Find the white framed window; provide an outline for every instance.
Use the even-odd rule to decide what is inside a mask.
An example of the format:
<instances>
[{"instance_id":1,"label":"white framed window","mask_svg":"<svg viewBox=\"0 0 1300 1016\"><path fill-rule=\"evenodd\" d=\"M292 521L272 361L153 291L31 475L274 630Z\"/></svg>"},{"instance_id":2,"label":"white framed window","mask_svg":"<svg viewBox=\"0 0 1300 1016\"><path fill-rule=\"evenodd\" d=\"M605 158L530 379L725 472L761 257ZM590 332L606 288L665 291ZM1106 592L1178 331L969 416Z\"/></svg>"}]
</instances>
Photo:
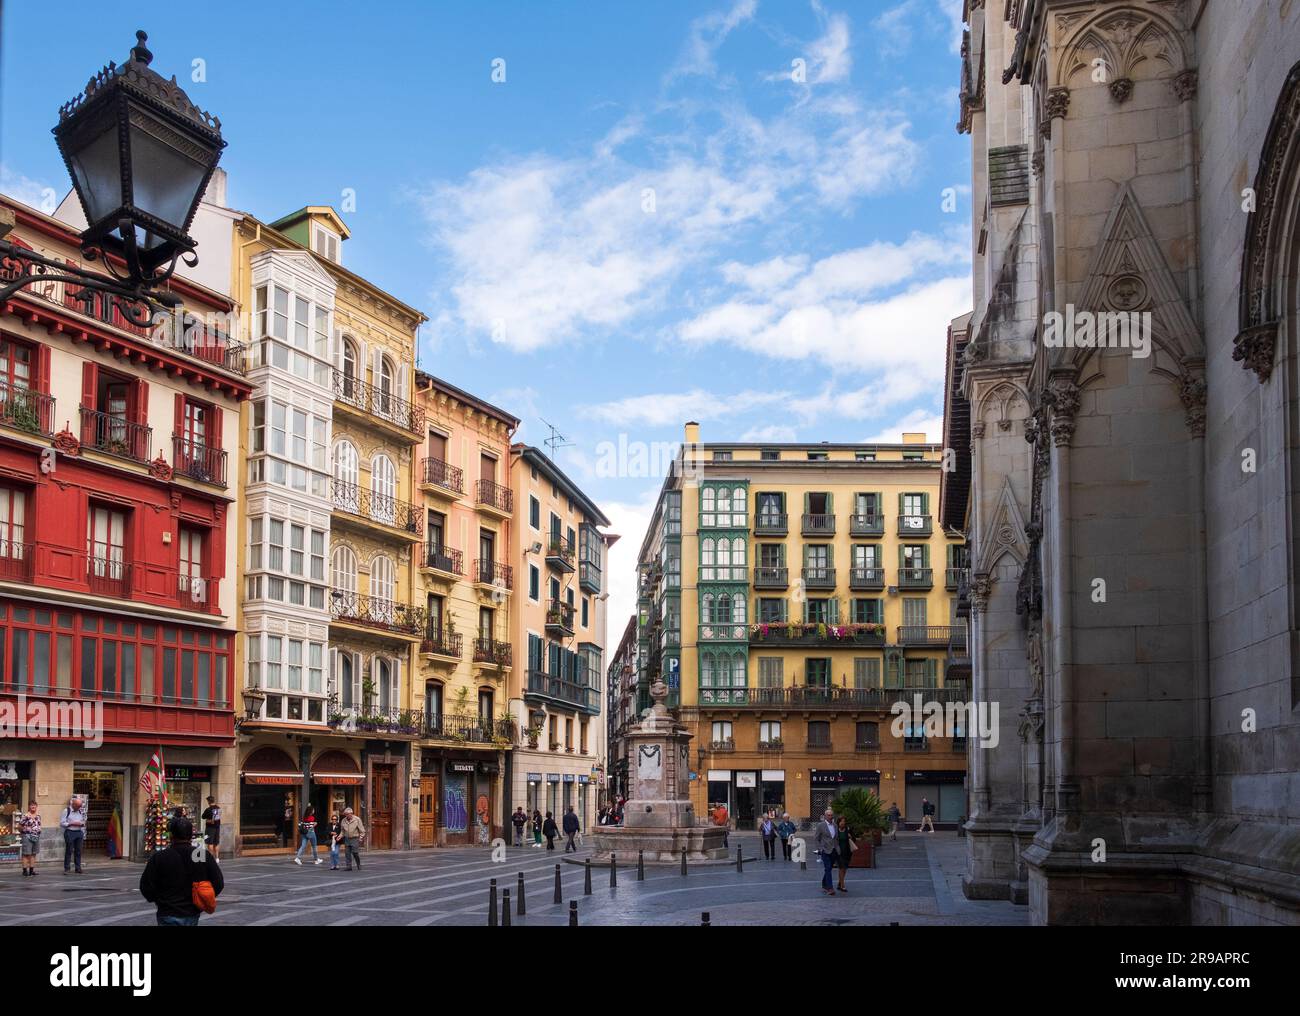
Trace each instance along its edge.
<instances>
[{"instance_id":1,"label":"white framed window","mask_svg":"<svg viewBox=\"0 0 1300 1016\"><path fill-rule=\"evenodd\" d=\"M346 593L355 594L357 587L357 564L354 552L348 546L340 545L334 549L331 559L331 584L334 589Z\"/></svg>"},{"instance_id":2,"label":"white framed window","mask_svg":"<svg viewBox=\"0 0 1300 1016\"><path fill-rule=\"evenodd\" d=\"M312 224L312 250L319 255L336 264L340 263L340 253L341 239L339 234L316 223Z\"/></svg>"},{"instance_id":3,"label":"white framed window","mask_svg":"<svg viewBox=\"0 0 1300 1016\"><path fill-rule=\"evenodd\" d=\"M371 517L390 525L395 524L396 505L395 501L396 489L396 468L391 458L383 453L378 453L371 460Z\"/></svg>"}]
</instances>

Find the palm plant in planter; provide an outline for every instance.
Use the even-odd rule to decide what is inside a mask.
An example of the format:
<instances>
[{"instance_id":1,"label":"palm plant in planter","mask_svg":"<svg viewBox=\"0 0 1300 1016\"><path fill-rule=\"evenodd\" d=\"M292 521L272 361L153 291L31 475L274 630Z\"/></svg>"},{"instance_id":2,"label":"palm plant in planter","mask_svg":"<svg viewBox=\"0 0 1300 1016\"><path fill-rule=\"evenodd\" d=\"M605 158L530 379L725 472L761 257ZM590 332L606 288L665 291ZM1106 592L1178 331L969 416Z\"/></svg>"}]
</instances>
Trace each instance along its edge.
<instances>
[{"instance_id":1,"label":"palm plant in planter","mask_svg":"<svg viewBox=\"0 0 1300 1016\"><path fill-rule=\"evenodd\" d=\"M850 834L857 844L857 849L850 860L850 867L874 867L874 845L873 832L881 829L887 820L879 799L875 794L862 787L850 787L841 791L833 800L831 806L836 818L845 817Z\"/></svg>"}]
</instances>

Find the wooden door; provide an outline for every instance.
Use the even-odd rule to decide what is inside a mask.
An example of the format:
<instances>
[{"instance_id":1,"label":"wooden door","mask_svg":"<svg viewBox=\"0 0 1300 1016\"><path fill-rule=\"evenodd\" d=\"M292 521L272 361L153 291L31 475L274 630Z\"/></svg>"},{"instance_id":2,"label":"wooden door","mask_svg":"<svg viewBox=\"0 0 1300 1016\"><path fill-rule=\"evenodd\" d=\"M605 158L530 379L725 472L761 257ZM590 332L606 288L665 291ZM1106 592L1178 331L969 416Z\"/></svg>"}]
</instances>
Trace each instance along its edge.
<instances>
[{"instance_id":1,"label":"wooden door","mask_svg":"<svg viewBox=\"0 0 1300 1016\"><path fill-rule=\"evenodd\" d=\"M420 845L424 847L436 846L438 787L438 777L431 775L422 775L420 779L419 798L419 823Z\"/></svg>"},{"instance_id":2,"label":"wooden door","mask_svg":"<svg viewBox=\"0 0 1300 1016\"><path fill-rule=\"evenodd\" d=\"M392 849L392 830L394 799L394 767L390 765L376 765L372 773L369 836L371 849Z\"/></svg>"}]
</instances>

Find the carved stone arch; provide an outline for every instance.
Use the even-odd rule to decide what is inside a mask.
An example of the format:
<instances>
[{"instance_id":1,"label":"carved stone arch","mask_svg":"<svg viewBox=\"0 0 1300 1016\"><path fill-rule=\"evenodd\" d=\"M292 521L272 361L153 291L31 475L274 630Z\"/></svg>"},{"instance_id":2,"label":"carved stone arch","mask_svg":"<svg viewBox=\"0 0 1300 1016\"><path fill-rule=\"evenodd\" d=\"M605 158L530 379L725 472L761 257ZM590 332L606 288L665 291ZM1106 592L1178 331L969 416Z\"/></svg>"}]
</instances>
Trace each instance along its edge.
<instances>
[{"instance_id":1,"label":"carved stone arch","mask_svg":"<svg viewBox=\"0 0 1300 1016\"><path fill-rule=\"evenodd\" d=\"M1006 477L997 503L979 542L977 559L972 570L983 574L994 575L997 564L1005 557L1010 557L1022 569L1029 557L1029 543L1025 528L1024 515L1012 489L1010 478Z\"/></svg>"},{"instance_id":2,"label":"carved stone arch","mask_svg":"<svg viewBox=\"0 0 1300 1016\"><path fill-rule=\"evenodd\" d=\"M1005 432L1010 429L1013 421L1027 415L1031 401L1027 391L1022 385L1011 380L1003 379L980 396L976 404L973 418L976 425L981 428L980 434L990 424ZM1013 415L1012 411L1017 401L1022 404L1026 412L1021 415Z\"/></svg>"},{"instance_id":3,"label":"carved stone arch","mask_svg":"<svg viewBox=\"0 0 1300 1016\"><path fill-rule=\"evenodd\" d=\"M1262 384L1271 378L1278 344L1279 323L1296 307L1286 284L1289 274L1291 287L1295 287L1294 260L1300 229L1297 212L1300 197L1300 62L1286 76L1265 140L1252 190L1254 205L1247 218L1240 283L1239 332L1234 341L1233 358L1255 373Z\"/></svg>"},{"instance_id":4,"label":"carved stone arch","mask_svg":"<svg viewBox=\"0 0 1300 1016\"><path fill-rule=\"evenodd\" d=\"M1070 87L1072 76L1083 69L1091 73L1093 59L1099 56L1106 60L1109 84L1124 80L1152 80L1174 77L1188 69L1184 31L1164 14L1148 6L1131 6L1104 9L1092 17L1068 24L1060 47L1061 55L1056 63L1054 85ZM1167 73L1152 73L1145 68L1165 64Z\"/></svg>"}]
</instances>

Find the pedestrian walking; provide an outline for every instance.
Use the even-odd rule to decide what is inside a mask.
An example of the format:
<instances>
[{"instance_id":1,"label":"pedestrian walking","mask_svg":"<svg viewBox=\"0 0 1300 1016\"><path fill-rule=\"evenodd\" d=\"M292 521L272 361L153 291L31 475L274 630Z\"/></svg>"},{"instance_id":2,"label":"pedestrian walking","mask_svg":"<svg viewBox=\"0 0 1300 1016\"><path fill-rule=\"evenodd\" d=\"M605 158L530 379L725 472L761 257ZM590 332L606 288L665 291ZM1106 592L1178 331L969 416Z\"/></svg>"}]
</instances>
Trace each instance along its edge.
<instances>
[{"instance_id":1,"label":"pedestrian walking","mask_svg":"<svg viewBox=\"0 0 1300 1016\"><path fill-rule=\"evenodd\" d=\"M301 858L306 848L310 844L313 864L318 865L324 862L317 856L318 844L316 832L317 821L314 810L314 806L308 805L299 824L300 843L293 862L301 867Z\"/></svg>"},{"instance_id":2,"label":"pedestrian walking","mask_svg":"<svg viewBox=\"0 0 1300 1016\"><path fill-rule=\"evenodd\" d=\"M849 892L844 884L847 871L853 854L857 848L857 844L850 835L846 817L840 817L837 822L837 840L838 888L839 892L844 893Z\"/></svg>"},{"instance_id":3,"label":"pedestrian walking","mask_svg":"<svg viewBox=\"0 0 1300 1016\"><path fill-rule=\"evenodd\" d=\"M822 820L817 823L814 840L815 851L820 855L823 867L822 890L824 894L834 896L835 891L832 881L832 870L837 862L838 842L838 831L832 809L826 808Z\"/></svg>"},{"instance_id":4,"label":"pedestrian walking","mask_svg":"<svg viewBox=\"0 0 1300 1016\"><path fill-rule=\"evenodd\" d=\"M922 815L920 831L924 831L928 825L930 834L935 832L933 818L936 811L934 804L923 797L922 800Z\"/></svg>"},{"instance_id":5,"label":"pedestrian walking","mask_svg":"<svg viewBox=\"0 0 1300 1016\"><path fill-rule=\"evenodd\" d=\"M562 820L564 833L567 838L565 852L577 852L577 847L575 843L575 836L580 830L580 823L578 817L574 811L573 806L569 806L567 811Z\"/></svg>"},{"instance_id":6,"label":"pedestrian walking","mask_svg":"<svg viewBox=\"0 0 1300 1016\"><path fill-rule=\"evenodd\" d=\"M777 835L776 825L770 812L764 818L760 825L760 831L765 860L774 860Z\"/></svg>"},{"instance_id":7,"label":"pedestrian walking","mask_svg":"<svg viewBox=\"0 0 1300 1016\"><path fill-rule=\"evenodd\" d=\"M523 843L524 830L528 820L526 815L522 806L517 806L516 810L513 814L511 820L514 830L514 843L515 847L522 847Z\"/></svg>"},{"instance_id":8,"label":"pedestrian walking","mask_svg":"<svg viewBox=\"0 0 1300 1016\"><path fill-rule=\"evenodd\" d=\"M221 808L217 806L215 797L210 796L206 798L208 807L203 811L201 817L204 823L204 841L206 848L219 863L220 832L221 826Z\"/></svg>"},{"instance_id":9,"label":"pedestrian walking","mask_svg":"<svg viewBox=\"0 0 1300 1016\"><path fill-rule=\"evenodd\" d=\"M891 802L891 806L888 812L891 825L891 840L896 840L902 817L896 802Z\"/></svg>"},{"instance_id":10,"label":"pedestrian walking","mask_svg":"<svg viewBox=\"0 0 1300 1016\"><path fill-rule=\"evenodd\" d=\"M792 861L792 850L791 839L798 828L791 820L789 813L783 813L782 819L777 825L777 832L779 836L784 860Z\"/></svg>"},{"instance_id":11,"label":"pedestrian walking","mask_svg":"<svg viewBox=\"0 0 1300 1016\"><path fill-rule=\"evenodd\" d=\"M361 858L359 849L364 840L366 830L362 822L354 813L352 808L348 807L344 811L342 820L340 824L340 830L347 852L346 870L351 871L355 860L356 869L361 869Z\"/></svg>"},{"instance_id":12,"label":"pedestrian walking","mask_svg":"<svg viewBox=\"0 0 1300 1016\"><path fill-rule=\"evenodd\" d=\"M83 850L87 818L87 813L80 796L74 794L60 816L60 824L65 842L64 873L69 874L75 859L75 873L83 873Z\"/></svg>"},{"instance_id":13,"label":"pedestrian walking","mask_svg":"<svg viewBox=\"0 0 1300 1016\"><path fill-rule=\"evenodd\" d=\"M543 825L544 825L542 813L537 809L535 809L532 816L533 847L538 848L542 847Z\"/></svg>"},{"instance_id":14,"label":"pedestrian walking","mask_svg":"<svg viewBox=\"0 0 1300 1016\"><path fill-rule=\"evenodd\" d=\"M140 879L139 889L146 901L155 904L157 925L197 926L201 912L213 913L217 897L222 892L224 881L219 863L205 851L202 861L194 861L192 846L193 827L190 819L171 818L168 825L171 843L166 849L154 853L147 863Z\"/></svg>"},{"instance_id":15,"label":"pedestrian walking","mask_svg":"<svg viewBox=\"0 0 1300 1016\"><path fill-rule=\"evenodd\" d=\"M558 828L553 818L552 813L548 811L542 827L542 833L546 840L546 848L549 852L554 850L554 839L558 836L559 832Z\"/></svg>"},{"instance_id":16,"label":"pedestrian walking","mask_svg":"<svg viewBox=\"0 0 1300 1016\"><path fill-rule=\"evenodd\" d=\"M330 820L327 832L329 839L329 846L331 865L331 870L339 870L340 848L343 836L339 813L335 812L330 814Z\"/></svg>"},{"instance_id":17,"label":"pedestrian walking","mask_svg":"<svg viewBox=\"0 0 1300 1016\"><path fill-rule=\"evenodd\" d=\"M36 863L42 826L36 800L30 800L28 809L18 820L21 844L21 860L24 877L36 876Z\"/></svg>"},{"instance_id":18,"label":"pedestrian walking","mask_svg":"<svg viewBox=\"0 0 1300 1016\"><path fill-rule=\"evenodd\" d=\"M718 802L712 810L711 814L711 818L714 824L722 828L723 832L723 844L724 848L728 848L728 838L729 824L728 811L724 803Z\"/></svg>"}]
</instances>

